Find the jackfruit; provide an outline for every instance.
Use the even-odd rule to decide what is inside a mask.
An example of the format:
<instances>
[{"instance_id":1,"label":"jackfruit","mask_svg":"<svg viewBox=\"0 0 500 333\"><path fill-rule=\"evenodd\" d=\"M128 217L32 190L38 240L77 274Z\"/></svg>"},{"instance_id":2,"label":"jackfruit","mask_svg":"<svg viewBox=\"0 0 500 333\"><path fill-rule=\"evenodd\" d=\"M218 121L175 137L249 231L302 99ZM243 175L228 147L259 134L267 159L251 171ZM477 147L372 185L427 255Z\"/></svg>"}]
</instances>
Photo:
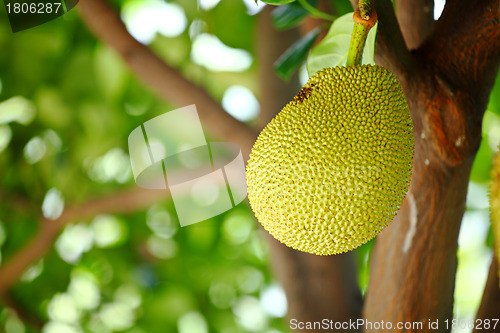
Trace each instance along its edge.
<instances>
[{"instance_id":1,"label":"jackfruit","mask_svg":"<svg viewBox=\"0 0 500 333\"><path fill-rule=\"evenodd\" d=\"M414 146L413 127L406 100L398 81L390 71L380 66L363 65L342 67L326 68L313 75L299 92L261 132L252 149L246 170L249 202L258 220L269 233L282 243L295 249L319 255L337 254L351 250L374 238L394 217L408 190L411 175Z\"/></svg>"},{"instance_id":2,"label":"jackfruit","mask_svg":"<svg viewBox=\"0 0 500 333\"><path fill-rule=\"evenodd\" d=\"M490 200L491 213L492 229L493 229L495 254L498 265L498 270L499 282L500 280L500 150L494 157L493 161L493 165L491 173L491 179L492 177Z\"/></svg>"}]
</instances>

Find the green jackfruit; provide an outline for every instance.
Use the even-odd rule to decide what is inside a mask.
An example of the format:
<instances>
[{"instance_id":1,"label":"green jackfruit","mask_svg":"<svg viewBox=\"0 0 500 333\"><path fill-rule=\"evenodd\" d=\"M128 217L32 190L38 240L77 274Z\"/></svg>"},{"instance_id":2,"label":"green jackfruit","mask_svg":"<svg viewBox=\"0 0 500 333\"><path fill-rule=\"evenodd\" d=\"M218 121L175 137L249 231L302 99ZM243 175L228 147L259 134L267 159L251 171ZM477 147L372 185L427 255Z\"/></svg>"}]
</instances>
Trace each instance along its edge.
<instances>
[{"instance_id":1,"label":"green jackfruit","mask_svg":"<svg viewBox=\"0 0 500 333\"><path fill-rule=\"evenodd\" d=\"M285 245L303 251L320 255L338 254L355 248L375 237L392 219L401 205L409 186L414 148L413 126L405 97L397 80L391 72L381 66L356 66L327 68L313 75L300 91L265 128L260 134L251 152L246 173L250 205L259 221L268 232Z\"/></svg>"}]
</instances>

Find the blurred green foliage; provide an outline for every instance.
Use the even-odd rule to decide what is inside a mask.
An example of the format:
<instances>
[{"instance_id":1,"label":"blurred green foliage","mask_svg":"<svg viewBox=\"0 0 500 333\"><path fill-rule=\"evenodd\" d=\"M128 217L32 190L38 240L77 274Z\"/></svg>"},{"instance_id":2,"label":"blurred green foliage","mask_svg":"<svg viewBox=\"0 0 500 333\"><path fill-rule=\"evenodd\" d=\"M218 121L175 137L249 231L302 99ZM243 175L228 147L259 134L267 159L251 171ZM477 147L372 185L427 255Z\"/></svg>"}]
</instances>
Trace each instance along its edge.
<instances>
[{"instance_id":1,"label":"blurred green foliage","mask_svg":"<svg viewBox=\"0 0 500 333\"><path fill-rule=\"evenodd\" d=\"M4 307L0 317L0 332L35 332L41 322L45 332L203 332L203 327L212 332L247 332L244 314L238 313L237 307L254 306L262 315L259 332L266 332L273 328L284 330L282 320L266 313L259 304L262 295L274 283L267 266L268 251L246 202L227 213L204 222L180 229L172 202L166 202L132 214L117 216L99 216L86 220L75 220L64 229L51 252L27 271L8 295L11 301L21 313L22 324L12 310ZM73 205L97 196L135 187L128 160L127 138L131 131L145 121L177 107L165 104L138 82L118 56L89 33L74 10L60 18L32 29L13 34L5 18L4 6L0 6L0 102L10 101L0 113L0 198L0 240L2 259L11 256L36 233L44 201L50 189L56 189L66 205ZM257 93L257 62L243 72L213 72L191 61L192 43L188 28L179 36L169 37L158 34L149 47L192 80L206 88L215 99L220 101L226 89L233 84L243 85ZM255 16L250 16L242 1L223 1L210 10L204 11L190 1L179 1L190 24L196 20L204 22L201 33L215 34L226 46L242 49L254 54ZM124 6L127 1L120 1L115 6Z\"/></svg>"}]
</instances>

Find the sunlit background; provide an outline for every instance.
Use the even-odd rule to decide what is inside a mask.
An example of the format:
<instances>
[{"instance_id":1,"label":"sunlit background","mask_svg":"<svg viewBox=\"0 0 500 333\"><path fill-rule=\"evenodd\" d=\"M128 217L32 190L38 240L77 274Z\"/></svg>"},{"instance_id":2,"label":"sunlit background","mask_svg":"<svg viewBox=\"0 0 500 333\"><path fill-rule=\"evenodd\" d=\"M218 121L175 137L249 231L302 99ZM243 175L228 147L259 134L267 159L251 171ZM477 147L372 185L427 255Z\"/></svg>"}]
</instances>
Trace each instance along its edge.
<instances>
[{"instance_id":1,"label":"sunlit background","mask_svg":"<svg viewBox=\"0 0 500 333\"><path fill-rule=\"evenodd\" d=\"M287 304L283 289L268 271L269 250L246 203L226 213L196 225L180 228L172 203L158 204L129 215L98 215L89 220L75 220L66 227L55 243L53 252L29 268L11 293L12 302L25 309L26 318L42 318L44 333L115 332L143 333L177 331L181 333L202 332L288 332L286 320ZM117 56L106 46L96 41L81 25L76 13L70 12L62 18L31 30L12 35L5 21L0 23L0 62L0 169L2 173L2 191L18 192L30 202L41 202L40 213L48 220L58 219L66 205L134 186L126 142L129 132L146 120L175 108L158 100L136 80ZM255 15L265 6L252 0L199 0L191 4L185 1L130 0L113 2L121 7L121 16L132 36L151 48L190 79L205 87L222 105L227 112L239 120L252 123L260 113L257 67L253 38ZM460 232L454 314L456 318L473 319L478 307L491 258L492 244L488 206L489 171L492 157L500 141L500 109L491 103L484 119L482 144L472 173L465 215ZM0 212L0 243L2 256L12 255L36 230L37 212L20 211L15 207L1 207ZM8 333L31 333L30 323L23 322L13 309L4 307L0 317L1 329ZM360 284L365 292L367 286L370 242L358 255ZM437 20L444 6L444 0L436 0L434 16ZM223 19L233 15L241 27ZM308 80L303 67L299 76L302 83ZM453 332L470 332L470 329L458 329Z\"/></svg>"}]
</instances>

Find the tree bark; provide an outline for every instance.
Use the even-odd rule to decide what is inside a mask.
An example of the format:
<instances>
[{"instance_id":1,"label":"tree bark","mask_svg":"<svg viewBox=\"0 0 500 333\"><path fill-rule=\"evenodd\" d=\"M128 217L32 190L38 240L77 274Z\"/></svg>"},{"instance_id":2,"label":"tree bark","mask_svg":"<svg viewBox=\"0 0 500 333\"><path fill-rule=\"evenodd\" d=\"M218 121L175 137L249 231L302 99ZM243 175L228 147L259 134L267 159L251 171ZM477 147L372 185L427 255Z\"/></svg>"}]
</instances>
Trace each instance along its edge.
<instances>
[{"instance_id":1,"label":"tree bark","mask_svg":"<svg viewBox=\"0 0 500 333\"><path fill-rule=\"evenodd\" d=\"M425 165L426 156L415 155L412 182L407 197L394 220L377 238L372 256L370 279L364 309L364 314L367 320L373 322L390 322L395 325L399 322L422 322L424 330L410 329L365 330L369 332L425 332L430 331L426 326L429 320L439 320L440 325L444 325L444 320L452 318L454 285L457 262L456 256L458 235L465 204L469 173L472 165L472 157L458 167L442 169L440 165Z\"/></svg>"},{"instance_id":2,"label":"tree bark","mask_svg":"<svg viewBox=\"0 0 500 333\"><path fill-rule=\"evenodd\" d=\"M364 316L371 322L423 322L423 330L414 328L366 329L367 332L428 332L432 331L426 324L428 320L439 320L439 332L447 332L443 321L452 317L453 295L457 261L456 254L458 233L464 210L469 176L473 160L480 143L481 121L500 61L500 13L498 0L482 1L455 1L448 4L429 38L416 50L409 55L402 45L397 32L389 33L389 26L384 20L395 22L388 9L388 0L376 2L380 22L377 40L376 61L391 69L398 78L406 95L414 124L415 142L414 166L410 188L403 204L395 219L377 238L372 256L370 281L364 307Z\"/></svg>"}]
</instances>

